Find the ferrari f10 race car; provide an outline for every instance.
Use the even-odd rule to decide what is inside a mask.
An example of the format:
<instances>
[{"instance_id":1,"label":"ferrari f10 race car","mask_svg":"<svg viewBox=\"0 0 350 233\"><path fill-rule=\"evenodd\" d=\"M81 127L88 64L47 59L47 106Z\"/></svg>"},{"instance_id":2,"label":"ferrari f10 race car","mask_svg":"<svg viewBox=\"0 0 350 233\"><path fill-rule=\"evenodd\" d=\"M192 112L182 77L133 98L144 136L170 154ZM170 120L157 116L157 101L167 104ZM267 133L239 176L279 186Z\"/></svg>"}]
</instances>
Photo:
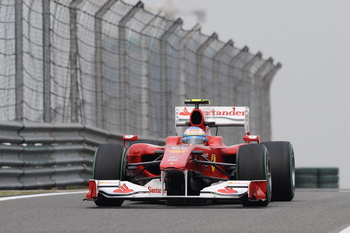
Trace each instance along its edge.
<instances>
[{"instance_id":1,"label":"ferrari f10 race car","mask_svg":"<svg viewBox=\"0 0 350 233\"><path fill-rule=\"evenodd\" d=\"M271 200L280 201L290 201L294 198L295 184L294 152L291 143L283 141L260 142L260 136L249 134L249 107L229 107L203 106L203 104L209 104L209 100L193 99L184 102L193 106L175 107L175 121L177 127L186 129L182 135L166 137L165 146L154 145L145 143L136 143L126 148L126 141L137 140L137 135L123 135L124 145L109 143L100 145L96 150L93 167L93 179L89 179L89 190L84 199L94 201L97 206L121 206L125 200L163 200L169 204L180 202L192 202L202 201L206 203L217 200L239 200L243 206L267 206ZM225 145L221 136L211 135L211 127L238 126L244 127L243 143L229 146Z\"/></svg>"}]
</instances>

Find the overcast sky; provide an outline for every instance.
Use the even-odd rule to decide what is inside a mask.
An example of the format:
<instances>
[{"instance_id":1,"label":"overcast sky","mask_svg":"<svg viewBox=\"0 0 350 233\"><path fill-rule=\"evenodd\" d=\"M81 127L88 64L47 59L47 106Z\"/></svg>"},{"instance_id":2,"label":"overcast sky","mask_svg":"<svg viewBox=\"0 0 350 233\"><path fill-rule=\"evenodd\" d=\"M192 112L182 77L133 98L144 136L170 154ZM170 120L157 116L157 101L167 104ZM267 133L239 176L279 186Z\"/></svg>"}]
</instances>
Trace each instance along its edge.
<instances>
[{"instance_id":1,"label":"overcast sky","mask_svg":"<svg viewBox=\"0 0 350 233\"><path fill-rule=\"evenodd\" d=\"M340 168L340 182L341 188L350 188L350 31L350 0L311 0L305 1L299 0L291 1L267 0L173 0L174 8L178 10L177 16L185 20L184 27L189 30L197 21L196 17L188 13L194 10L200 10L205 12L205 21L201 23L203 33L209 35L215 32L219 34L219 39L225 42L232 38L236 47L241 48L247 45L254 54L261 50L265 59L271 57L283 65L273 80L271 92L272 110L272 124L273 140L287 140L292 142L296 156L296 167L303 167L307 166L316 167L334 166ZM168 0L144 0L145 5L155 7L164 4Z\"/></svg>"}]
</instances>

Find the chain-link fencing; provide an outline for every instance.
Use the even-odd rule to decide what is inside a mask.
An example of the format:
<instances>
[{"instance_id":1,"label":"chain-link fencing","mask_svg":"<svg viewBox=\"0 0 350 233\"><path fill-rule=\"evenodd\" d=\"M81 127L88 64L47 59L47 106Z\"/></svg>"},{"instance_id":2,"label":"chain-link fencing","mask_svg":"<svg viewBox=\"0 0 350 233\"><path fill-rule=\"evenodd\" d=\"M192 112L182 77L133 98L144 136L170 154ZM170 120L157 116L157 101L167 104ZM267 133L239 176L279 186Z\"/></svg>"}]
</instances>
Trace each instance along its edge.
<instances>
[{"instance_id":1,"label":"chain-link fencing","mask_svg":"<svg viewBox=\"0 0 350 233\"><path fill-rule=\"evenodd\" d=\"M261 53L252 54L247 47L240 49L235 47L231 40L226 43L219 40L216 34L208 36L202 34L198 25L191 30L183 30L181 19L173 21L146 11L141 2L135 5L129 5L119 0L0 0L0 120L33 123L78 123L122 134L138 134L143 136L159 138L175 134L174 125L174 107L182 105L185 98L206 98L211 100L212 105L241 106L250 106L251 133L262 134L263 140L269 140L271 136L270 103L269 97L271 81L281 64L274 64L272 59L263 59ZM242 131L231 129L224 129L220 134L224 136L225 142L231 144L241 142Z\"/></svg>"}]
</instances>

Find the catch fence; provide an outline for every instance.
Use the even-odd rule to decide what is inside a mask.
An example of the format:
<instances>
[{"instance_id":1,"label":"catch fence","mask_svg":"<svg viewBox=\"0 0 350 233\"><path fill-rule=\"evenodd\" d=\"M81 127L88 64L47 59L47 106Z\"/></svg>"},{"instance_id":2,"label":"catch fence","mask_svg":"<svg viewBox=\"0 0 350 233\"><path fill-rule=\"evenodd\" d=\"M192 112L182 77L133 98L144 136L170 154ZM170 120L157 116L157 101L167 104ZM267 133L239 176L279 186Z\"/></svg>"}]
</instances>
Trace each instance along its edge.
<instances>
[{"instance_id":1,"label":"catch fence","mask_svg":"<svg viewBox=\"0 0 350 233\"><path fill-rule=\"evenodd\" d=\"M98 144L110 141L121 142L122 134L135 134L154 143L161 143L166 136L175 134L174 106L181 106L185 99L198 98L211 99L212 106L250 106L250 128L252 133L260 134L265 141L271 139L270 88L273 77L282 65L273 63L273 58L264 59L261 53L251 54L248 47L237 48L231 40L225 43L219 40L217 34L204 35L197 24L190 30L183 30L181 19L170 20L146 11L142 2L132 5L116 0L0 0L0 174L1 182L0 189L47 188L85 183L90 176L94 150ZM243 130L227 128L219 131L228 145L242 142Z\"/></svg>"},{"instance_id":2,"label":"catch fence","mask_svg":"<svg viewBox=\"0 0 350 233\"><path fill-rule=\"evenodd\" d=\"M145 10L142 1L133 6L117 0L41 0L0 0L0 99L0 120L5 121L44 123L79 123L119 133L126 133L162 137L174 134L174 107L182 105L184 99L195 98L209 98L213 105L249 106L251 111L251 132L261 134L267 141L271 136L269 89L273 77L281 64L274 65L272 59L263 59L261 53L252 54L247 47L240 49L235 47L231 40L226 43L220 41L215 33L209 36L202 34L198 25L191 30L182 29L182 20L170 20ZM222 132L229 141L240 140L241 135L233 130L227 130Z\"/></svg>"}]
</instances>

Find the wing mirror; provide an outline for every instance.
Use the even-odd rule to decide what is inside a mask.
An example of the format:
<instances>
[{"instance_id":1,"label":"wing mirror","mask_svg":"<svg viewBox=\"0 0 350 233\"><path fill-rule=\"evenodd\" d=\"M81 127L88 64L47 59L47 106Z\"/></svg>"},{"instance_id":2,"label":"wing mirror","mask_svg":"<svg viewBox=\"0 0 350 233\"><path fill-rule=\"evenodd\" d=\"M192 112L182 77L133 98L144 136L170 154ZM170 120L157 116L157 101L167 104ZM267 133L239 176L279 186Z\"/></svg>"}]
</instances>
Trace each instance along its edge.
<instances>
[{"instance_id":1,"label":"wing mirror","mask_svg":"<svg viewBox=\"0 0 350 233\"><path fill-rule=\"evenodd\" d=\"M254 142L260 143L260 135L247 135L247 134L243 136L243 140L247 143Z\"/></svg>"},{"instance_id":2,"label":"wing mirror","mask_svg":"<svg viewBox=\"0 0 350 233\"><path fill-rule=\"evenodd\" d=\"M138 139L138 135L123 135L123 146L126 147L126 141L137 141Z\"/></svg>"}]
</instances>

